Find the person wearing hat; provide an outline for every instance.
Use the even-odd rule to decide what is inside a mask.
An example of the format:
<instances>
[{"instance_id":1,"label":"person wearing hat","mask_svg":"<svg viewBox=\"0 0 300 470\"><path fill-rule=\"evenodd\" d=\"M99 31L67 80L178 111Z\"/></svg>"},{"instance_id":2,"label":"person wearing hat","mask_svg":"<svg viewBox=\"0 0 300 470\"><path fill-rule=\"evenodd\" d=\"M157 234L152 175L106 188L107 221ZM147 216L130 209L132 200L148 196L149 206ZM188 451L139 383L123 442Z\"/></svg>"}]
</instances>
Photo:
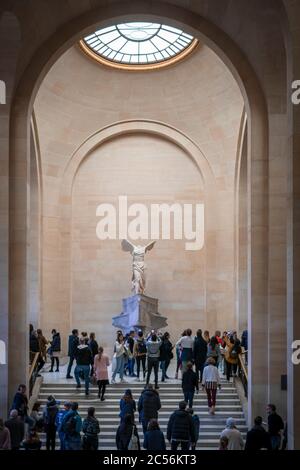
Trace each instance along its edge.
<instances>
[{"instance_id":1,"label":"person wearing hat","mask_svg":"<svg viewBox=\"0 0 300 470\"><path fill-rule=\"evenodd\" d=\"M218 369L215 365L215 361L211 356L207 360L207 364L204 368L202 376L202 388L206 390L208 402L208 408L210 414L215 414L217 387L221 388L220 378Z\"/></svg>"},{"instance_id":2,"label":"person wearing hat","mask_svg":"<svg viewBox=\"0 0 300 470\"><path fill-rule=\"evenodd\" d=\"M225 437L227 437L228 441L228 445L227 449L230 450L243 450L244 448L244 442L242 436L240 432L236 427L236 425L235 420L231 417L227 419L226 423L226 427L222 432L220 437L221 439Z\"/></svg>"},{"instance_id":3,"label":"person wearing hat","mask_svg":"<svg viewBox=\"0 0 300 470\"><path fill-rule=\"evenodd\" d=\"M70 411L72 404L71 402L65 402L64 405L63 409L59 410L56 416L55 424L56 424L58 434L60 441L60 450L65 450L65 433L62 428L62 424L64 416Z\"/></svg>"}]
</instances>

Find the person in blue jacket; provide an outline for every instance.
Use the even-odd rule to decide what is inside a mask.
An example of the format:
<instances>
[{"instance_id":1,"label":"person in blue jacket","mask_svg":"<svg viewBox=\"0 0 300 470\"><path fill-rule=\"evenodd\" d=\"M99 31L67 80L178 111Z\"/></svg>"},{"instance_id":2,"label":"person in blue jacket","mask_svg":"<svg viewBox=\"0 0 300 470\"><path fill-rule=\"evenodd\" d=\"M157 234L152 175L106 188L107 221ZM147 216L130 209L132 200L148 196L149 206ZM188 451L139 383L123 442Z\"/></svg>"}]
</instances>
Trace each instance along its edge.
<instances>
[{"instance_id":1,"label":"person in blue jacket","mask_svg":"<svg viewBox=\"0 0 300 470\"><path fill-rule=\"evenodd\" d=\"M121 422L123 421L126 415L130 414L132 417L133 423L134 421L134 414L136 410L136 403L134 399L133 398L132 393L130 389L127 389L123 397L120 401L120 410L119 417L121 418Z\"/></svg>"},{"instance_id":2,"label":"person in blue jacket","mask_svg":"<svg viewBox=\"0 0 300 470\"><path fill-rule=\"evenodd\" d=\"M71 408L71 410L67 412L63 418L61 428L65 435L64 440L65 446L65 450L81 450L81 437L80 433L82 429L82 420L78 412L78 402L73 402Z\"/></svg>"},{"instance_id":3,"label":"person in blue jacket","mask_svg":"<svg viewBox=\"0 0 300 470\"><path fill-rule=\"evenodd\" d=\"M58 434L60 441L60 450L65 450L65 433L62 429L62 423L64 418L66 414L70 411L72 404L71 402L65 402L64 404L64 408L58 411L57 415L56 416L56 422L55 422L57 429Z\"/></svg>"}]
</instances>

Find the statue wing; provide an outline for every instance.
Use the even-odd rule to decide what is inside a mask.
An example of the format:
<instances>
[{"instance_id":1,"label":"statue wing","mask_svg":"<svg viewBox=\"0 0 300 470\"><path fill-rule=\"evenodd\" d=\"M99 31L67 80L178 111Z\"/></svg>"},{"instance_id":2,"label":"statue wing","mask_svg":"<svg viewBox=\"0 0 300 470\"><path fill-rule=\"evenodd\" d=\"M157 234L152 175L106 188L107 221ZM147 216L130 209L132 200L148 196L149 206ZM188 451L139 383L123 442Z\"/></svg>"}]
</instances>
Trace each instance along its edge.
<instances>
[{"instance_id":1,"label":"statue wing","mask_svg":"<svg viewBox=\"0 0 300 470\"><path fill-rule=\"evenodd\" d=\"M127 240L123 239L121 243L122 249L124 251L130 252L132 254L135 247L132 243Z\"/></svg>"},{"instance_id":2,"label":"statue wing","mask_svg":"<svg viewBox=\"0 0 300 470\"><path fill-rule=\"evenodd\" d=\"M154 246L156 242L157 241L153 241L151 242L147 245L145 247L145 254L148 250L149 252Z\"/></svg>"}]
</instances>

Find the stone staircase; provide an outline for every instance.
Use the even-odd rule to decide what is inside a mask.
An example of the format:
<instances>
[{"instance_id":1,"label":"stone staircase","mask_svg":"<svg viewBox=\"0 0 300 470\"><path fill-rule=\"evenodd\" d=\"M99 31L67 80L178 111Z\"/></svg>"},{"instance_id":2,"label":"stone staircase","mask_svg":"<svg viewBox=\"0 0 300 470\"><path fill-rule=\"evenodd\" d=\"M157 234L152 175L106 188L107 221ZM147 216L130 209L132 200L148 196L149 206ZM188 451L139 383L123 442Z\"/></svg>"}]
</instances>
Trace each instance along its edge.
<instances>
[{"instance_id":1,"label":"stone staircase","mask_svg":"<svg viewBox=\"0 0 300 470\"><path fill-rule=\"evenodd\" d=\"M64 384L44 383L41 388L38 399L43 408L49 395L53 395L62 405L66 401L77 401L79 405L79 412L82 418L86 416L88 407L93 406L96 410L96 416L99 420L101 431L99 438L99 450L109 450L116 449L115 442L115 436L119 421L119 401L126 388L131 388L134 398L137 402L145 383L133 382L126 384L116 384L107 386L106 400L101 403L97 396L97 388L92 386L90 390L90 395L86 397L83 388L76 390L74 382ZM206 393L202 391L195 395L194 404L194 411L200 418L200 435L196 449L207 450L213 450L218 448L220 432L225 428L226 418L231 417L235 418L238 428L245 438L247 428L240 401L234 384L222 380L222 387L217 396L216 414L212 416L208 414ZM179 380L178 383L160 383L159 391L162 407L159 413L159 422L161 429L165 434L169 417L174 410L178 408L178 404L183 398ZM138 422L138 413L136 413L136 420L141 441L143 445L143 435L141 426ZM41 434L41 439L45 443L45 435ZM57 447L59 450L59 442L57 437Z\"/></svg>"}]
</instances>

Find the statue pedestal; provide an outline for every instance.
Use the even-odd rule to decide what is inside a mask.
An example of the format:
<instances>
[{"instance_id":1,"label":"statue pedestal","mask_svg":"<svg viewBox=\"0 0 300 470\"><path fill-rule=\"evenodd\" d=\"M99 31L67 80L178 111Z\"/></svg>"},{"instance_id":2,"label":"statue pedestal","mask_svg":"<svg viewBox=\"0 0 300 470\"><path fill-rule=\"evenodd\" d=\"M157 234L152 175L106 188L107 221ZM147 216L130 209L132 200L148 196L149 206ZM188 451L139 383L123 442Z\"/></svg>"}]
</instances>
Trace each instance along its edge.
<instances>
[{"instance_id":1,"label":"statue pedestal","mask_svg":"<svg viewBox=\"0 0 300 470\"><path fill-rule=\"evenodd\" d=\"M122 300L123 307L123 311L120 315L113 317L112 322L113 326L121 329L124 333L128 333L132 329L138 330L139 329L144 330L159 329L167 326L166 318L158 313L158 299L152 298L142 294L137 294L126 298Z\"/></svg>"}]
</instances>

